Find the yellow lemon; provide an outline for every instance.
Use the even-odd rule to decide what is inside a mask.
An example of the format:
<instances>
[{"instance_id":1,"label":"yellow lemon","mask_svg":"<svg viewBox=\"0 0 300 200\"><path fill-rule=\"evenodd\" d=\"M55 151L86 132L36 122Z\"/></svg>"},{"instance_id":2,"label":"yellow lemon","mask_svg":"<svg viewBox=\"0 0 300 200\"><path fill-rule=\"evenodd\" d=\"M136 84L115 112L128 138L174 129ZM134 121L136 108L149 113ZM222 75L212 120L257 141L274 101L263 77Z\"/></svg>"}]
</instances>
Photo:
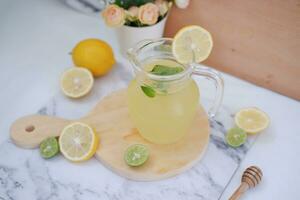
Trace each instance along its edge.
<instances>
[{"instance_id":1,"label":"yellow lemon","mask_svg":"<svg viewBox=\"0 0 300 200\"><path fill-rule=\"evenodd\" d=\"M192 26L187 26L179 30L176 34L174 38L172 46L172 50L173 54L178 61L182 63L189 63L196 62L196 63L204 61L210 54L213 46L213 41L210 33L202 27L194 25L190 25Z\"/></svg>"},{"instance_id":2,"label":"yellow lemon","mask_svg":"<svg viewBox=\"0 0 300 200\"><path fill-rule=\"evenodd\" d=\"M97 39L87 39L82 41L81 41L76 45L72 51L72 58L75 65L75 66L82 67L86 68L90 70L94 76L99 76L104 75L109 72L115 63L116 62L114 56L113 51L109 44L104 41Z\"/></svg>"},{"instance_id":3,"label":"yellow lemon","mask_svg":"<svg viewBox=\"0 0 300 200\"><path fill-rule=\"evenodd\" d=\"M253 134L260 132L267 128L269 126L270 120L267 114L257 108L244 108L237 112L235 116L235 122L238 127L242 129L248 133Z\"/></svg>"},{"instance_id":4,"label":"yellow lemon","mask_svg":"<svg viewBox=\"0 0 300 200\"><path fill-rule=\"evenodd\" d=\"M91 127L86 124L79 122L75 122L68 125L63 129L59 138L59 140L60 150L64 157L71 161L77 162L84 161L89 159L94 155L97 150L99 142L99 139L97 135L93 130Z\"/></svg>"}]
</instances>

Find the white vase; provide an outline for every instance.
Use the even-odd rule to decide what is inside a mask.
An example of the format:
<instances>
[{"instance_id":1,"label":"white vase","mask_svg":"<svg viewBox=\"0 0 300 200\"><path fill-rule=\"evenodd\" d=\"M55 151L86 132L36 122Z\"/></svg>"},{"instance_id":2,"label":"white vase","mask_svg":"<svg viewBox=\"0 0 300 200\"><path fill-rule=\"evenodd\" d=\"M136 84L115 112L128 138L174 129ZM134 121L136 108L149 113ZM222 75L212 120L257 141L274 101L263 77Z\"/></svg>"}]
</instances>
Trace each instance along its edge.
<instances>
[{"instance_id":1,"label":"white vase","mask_svg":"<svg viewBox=\"0 0 300 200\"><path fill-rule=\"evenodd\" d=\"M150 39L161 38L163 35L164 30L166 22L168 15L166 17L156 24L154 25L143 27L133 27L124 25L124 26L117 28L116 27L116 32L120 48L121 54L125 55L127 50L131 47L132 47L138 42L145 39Z\"/></svg>"}]
</instances>

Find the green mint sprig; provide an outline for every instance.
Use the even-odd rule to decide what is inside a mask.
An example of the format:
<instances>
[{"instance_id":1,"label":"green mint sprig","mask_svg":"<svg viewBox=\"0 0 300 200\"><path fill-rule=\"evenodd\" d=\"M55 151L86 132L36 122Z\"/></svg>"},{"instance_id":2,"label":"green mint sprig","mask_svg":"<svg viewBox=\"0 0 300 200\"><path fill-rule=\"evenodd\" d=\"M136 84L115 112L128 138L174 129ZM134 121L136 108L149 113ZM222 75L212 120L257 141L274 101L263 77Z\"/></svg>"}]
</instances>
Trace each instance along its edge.
<instances>
[{"instance_id":1,"label":"green mint sprig","mask_svg":"<svg viewBox=\"0 0 300 200\"><path fill-rule=\"evenodd\" d=\"M141 88L145 95L151 98L155 97L156 96L156 92L152 87L145 85L143 86L141 86Z\"/></svg>"},{"instance_id":2,"label":"green mint sprig","mask_svg":"<svg viewBox=\"0 0 300 200\"><path fill-rule=\"evenodd\" d=\"M150 71L152 74L164 76L168 75L172 75L182 72L184 69L181 67L170 67L162 65L155 65L153 69Z\"/></svg>"},{"instance_id":3,"label":"green mint sprig","mask_svg":"<svg viewBox=\"0 0 300 200\"><path fill-rule=\"evenodd\" d=\"M114 3L115 4L122 8L127 9L133 6L137 6L138 7L147 3L154 3L154 0L115 0Z\"/></svg>"},{"instance_id":4,"label":"green mint sprig","mask_svg":"<svg viewBox=\"0 0 300 200\"><path fill-rule=\"evenodd\" d=\"M156 75L164 76L171 75L173 75L182 72L184 69L181 67L170 67L162 65L155 65L153 69L149 72ZM145 95L151 98L155 97L156 96L156 92L154 88L153 90L153 87L146 85L142 85L141 88ZM157 85L157 88L159 88L165 93L167 93L167 91L164 87L164 84L161 82L160 81Z\"/></svg>"}]
</instances>

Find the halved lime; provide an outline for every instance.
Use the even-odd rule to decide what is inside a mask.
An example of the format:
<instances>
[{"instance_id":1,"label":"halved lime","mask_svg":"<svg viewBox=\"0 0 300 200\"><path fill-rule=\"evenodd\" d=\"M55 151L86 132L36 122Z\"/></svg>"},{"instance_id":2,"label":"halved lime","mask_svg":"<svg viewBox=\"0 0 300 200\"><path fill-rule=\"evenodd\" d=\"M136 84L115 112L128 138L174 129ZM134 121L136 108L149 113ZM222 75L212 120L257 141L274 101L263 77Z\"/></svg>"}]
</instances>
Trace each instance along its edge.
<instances>
[{"instance_id":1,"label":"halved lime","mask_svg":"<svg viewBox=\"0 0 300 200\"><path fill-rule=\"evenodd\" d=\"M40 145L40 152L42 157L47 159L50 158L54 157L57 153L58 155L59 149L59 145L57 139L55 137L51 137L49 138L48 138L42 141Z\"/></svg>"},{"instance_id":2,"label":"halved lime","mask_svg":"<svg viewBox=\"0 0 300 200\"><path fill-rule=\"evenodd\" d=\"M235 128L231 128L227 133L226 137L226 141L230 146L234 147L238 147L245 143L247 139L247 134L244 130L237 127L233 127Z\"/></svg>"},{"instance_id":3,"label":"halved lime","mask_svg":"<svg viewBox=\"0 0 300 200\"><path fill-rule=\"evenodd\" d=\"M149 152L148 148L144 145L140 144L136 144L129 146L125 153L124 158L126 163L130 166L139 166L145 163L147 160L149 156Z\"/></svg>"}]
</instances>

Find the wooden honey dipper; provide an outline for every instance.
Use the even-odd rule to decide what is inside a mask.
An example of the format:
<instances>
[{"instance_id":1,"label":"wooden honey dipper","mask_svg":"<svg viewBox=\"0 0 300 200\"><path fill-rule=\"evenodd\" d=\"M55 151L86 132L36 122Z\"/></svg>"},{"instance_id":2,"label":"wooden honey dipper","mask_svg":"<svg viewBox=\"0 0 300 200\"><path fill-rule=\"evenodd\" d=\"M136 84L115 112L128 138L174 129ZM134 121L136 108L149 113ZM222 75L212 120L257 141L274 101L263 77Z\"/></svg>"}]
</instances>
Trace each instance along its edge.
<instances>
[{"instance_id":1,"label":"wooden honey dipper","mask_svg":"<svg viewBox=\"0 0 300 200\"><path fill-rule=\"evenodd\" d=\"M263 173L262 173L261 169L256 166L249 166L244 172L242 176L241 183L241 184L239 187L233 194L229 199L230 200L238 200L249 188L254 187L262 180Z\"/></svg>"}]
</instances>

